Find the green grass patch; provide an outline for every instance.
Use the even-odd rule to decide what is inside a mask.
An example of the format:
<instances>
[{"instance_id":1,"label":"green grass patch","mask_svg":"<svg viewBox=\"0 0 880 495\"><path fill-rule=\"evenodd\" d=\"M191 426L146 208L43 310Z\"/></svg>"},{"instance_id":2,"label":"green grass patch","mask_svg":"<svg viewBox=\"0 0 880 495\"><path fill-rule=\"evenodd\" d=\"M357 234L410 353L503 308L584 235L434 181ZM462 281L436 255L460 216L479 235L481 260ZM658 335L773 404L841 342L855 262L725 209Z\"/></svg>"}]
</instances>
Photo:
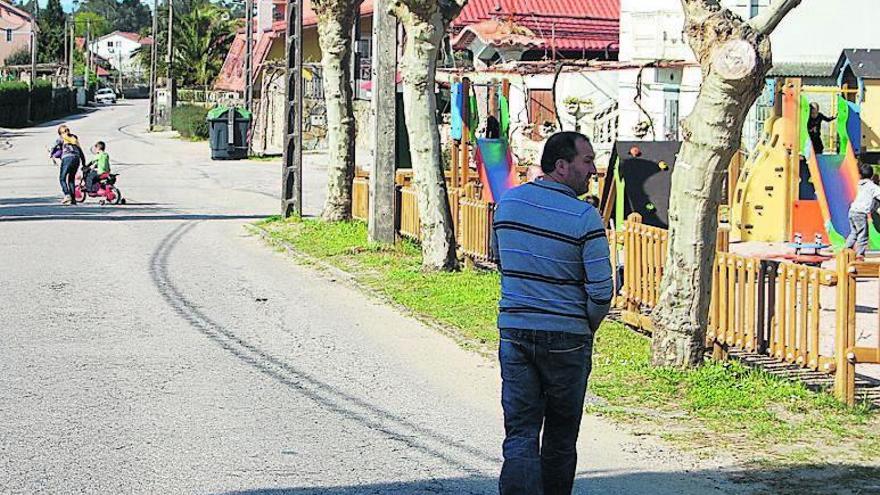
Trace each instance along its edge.
<instances>
[{"instance_id":1,"label":"green grass patch","mask_svg":"<svg viewBox=\"0 0 880 495\"><path fill-rule=\"evenodd\" d=\"M880 418L864 404L851 409L841 405L829 394L812 392L802 384L781 379L735 362L707 362L703 367L688 371L653 367L650 363L650 340L616 322L607 321L596 335L590 391L608 402L608 406L591 406L592 410L619 421L649 428L667 439L695 448L719 448L738 453L798 464L846 459L877 462L880 456ZM419 315L453 328L467 340L494 346L498 339L495 324L499 294L499 275L493 271L467 270L456 273L423 273L419 247L406 241L390 247L368 243L365 223L328 223L312 220L282 220L275 216L257 223L275 239L284 242L299 251L347 271L360 282Z\"/></svg>"},{"instance_id":2,"label":"green grass patch","mask_svg":"<svg viewBox=\"0 0 880 495\"><path fill-rule=\"evenodd\" d=\"M454 273L426 273L421 270L421 258L419 248L411 242L402 242L392 248L368 243L366 225L361 222L341 223L329 223L307 220L282 221L275 216L257 224L269 232L274 238L285 242L299 251L322 260L354 274L359 281L419 315L431 318L460 332L465 338L482 343L497 342L497 332L495 328L496 306L499 295L499 278L497 273L477 270Z\"/></svg>"},{"instance_id":3,"label":"green grass patch","mask_svg":"<svg viewBox=\"0 0 880 495\"><path fill-rule=\"evenodd\" d=\"M277 156L264 156L252 155L248 157L248 161L263 162L280 162L283 157Z\"/></svg>"}]
</instances>

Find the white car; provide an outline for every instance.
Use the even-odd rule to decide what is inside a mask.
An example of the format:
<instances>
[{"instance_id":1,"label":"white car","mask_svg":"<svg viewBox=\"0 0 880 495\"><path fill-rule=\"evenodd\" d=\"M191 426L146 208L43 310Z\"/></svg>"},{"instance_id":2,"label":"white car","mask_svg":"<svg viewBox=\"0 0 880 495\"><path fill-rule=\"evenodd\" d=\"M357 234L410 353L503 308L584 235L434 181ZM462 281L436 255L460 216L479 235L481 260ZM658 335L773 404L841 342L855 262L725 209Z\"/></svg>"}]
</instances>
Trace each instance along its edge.
<instances>
[{"instance_id":1,"label":"white car","mask_svg":"<svg viewBox=\"0 0 880 495\"><path fill-rule=\"evenodd\" d=\"M115 104L117 100L116 95L112 89L108 88L103 88L96 91L95 100L98 103L111 104Z\"/></svg>"}]
</instances>

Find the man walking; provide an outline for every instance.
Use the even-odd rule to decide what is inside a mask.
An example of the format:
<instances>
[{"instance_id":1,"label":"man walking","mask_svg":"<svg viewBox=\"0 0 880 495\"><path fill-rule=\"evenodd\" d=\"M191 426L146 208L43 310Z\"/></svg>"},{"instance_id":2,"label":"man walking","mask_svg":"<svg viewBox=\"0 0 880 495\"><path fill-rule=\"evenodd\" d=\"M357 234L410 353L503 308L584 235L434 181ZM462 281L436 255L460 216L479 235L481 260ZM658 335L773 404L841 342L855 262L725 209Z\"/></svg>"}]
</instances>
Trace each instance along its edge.
<instances>
[{"instance_id":1,"label":"man walking","mask_svg":"<svg viewBox=\"0 0 880 495\"><path fill-rule=\"evenodd\" d=\"M502 399L506 436L503 445L504 462L499 481L501 495L569 495L572 490L577 460L576 446L591 363L593 336L609 310L612 288L609 248L602 220L594 207L577 198L586 193L589 177L596 172L593 149L586 136L571 131L552 135L545 145L541 161L543 178L512 189L498 203L494 219L493 245L502 275L502 292L498 322L501 340L499 351L502 379Z\"/></svg>"}]
</instances>

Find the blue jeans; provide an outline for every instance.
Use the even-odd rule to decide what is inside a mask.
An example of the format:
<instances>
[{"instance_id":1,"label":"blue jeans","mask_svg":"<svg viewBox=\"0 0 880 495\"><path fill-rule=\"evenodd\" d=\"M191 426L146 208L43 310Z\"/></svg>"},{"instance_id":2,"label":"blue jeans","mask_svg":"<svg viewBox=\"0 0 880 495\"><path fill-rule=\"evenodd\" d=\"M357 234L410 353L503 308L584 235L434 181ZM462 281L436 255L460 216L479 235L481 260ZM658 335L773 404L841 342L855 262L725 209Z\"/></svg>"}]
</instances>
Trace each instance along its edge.
<instances>
[{"instance_id":1,"label":"blue jeans","mask_svg":"<svg viewBox=\"0 0 880 495\"><path fill-rule=\"evenodd\" d=\"M593 334L516 330L502 330L499 351L502 380L502 399L506 436L503 445L504 461L499 481L499 490L502 495L571 495L577 462L576 444L582 417L587 382L591 369Z\"/></svg>"},{"instance_id":2,"label":"blue jeans","mask_svg":"<svg viewBox=\"0 0 880 495\"><path fill-rule=\"evenodd\" d=\"M72 198L74 197L75 191L75 181L76 173L79 167L79 158L75 156L65 156L62 160L60 168L60 182L63 194Z\"/></svg>"},{"instance_id":3,"label":"blue jeans","mask_svg":"<svg viewBox=\"0 0 880 495\"><path fill-rule=\"evenodd\" d=\"M845 248L855 248L856 256L864 256L867 250L869 243L869 214L857 213L851 213L848 218L849 219L850 233L847 238Z\"/></svg>"}]
</instances>

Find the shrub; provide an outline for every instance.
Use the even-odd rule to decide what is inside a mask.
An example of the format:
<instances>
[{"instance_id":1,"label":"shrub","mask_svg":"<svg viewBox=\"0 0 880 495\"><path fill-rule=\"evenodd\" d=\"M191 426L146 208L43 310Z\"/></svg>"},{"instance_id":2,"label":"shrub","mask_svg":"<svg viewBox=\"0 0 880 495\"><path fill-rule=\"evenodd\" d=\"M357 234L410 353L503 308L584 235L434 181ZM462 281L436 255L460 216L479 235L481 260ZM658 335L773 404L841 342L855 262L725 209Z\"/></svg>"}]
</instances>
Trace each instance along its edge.
<instances>
[{"instance_id":1,"label":"shrub","mask_svg":"<svg viewBox=\"0 0 880 495\"><path fill-rule=\"evenodd\" d=\"M35 85L32 96L32 114L33 120L38 122L47 120L68 114L76 108L71 97L71 92L65 88L54 89L49 81L38 80ZM21 127L28 124L27 103L29 94L28 83L20 81L0 82L0 126Z\"/></svg>"},{"instance_id":2,"label":"shrub","mask_svg":"<svg viewBox=\"0 0 880 495\"><path fill-rule=\"evenodd\" d=\"M26 108L29 91L27 83L19 81L0 82L0 126L19 127L26 125L28 120L26 113Z\"/></svg>"},{"instance_id":3,"label":"shrub","mask_svg":"<svg viewBox=\"0 0 880 495\"><path fill-rule=\"evenodd\" d=\"M26 65L31 63L31 53L29 47L24 47L20 49L7 56L4 62L6 66L19 65Z\"/></svg>"},{"instance_id":4,"label":"shrub","mask_svg":"<svg viewBox=\"0 0 880 495\"><path fill-rule=\"evenodd\" d=\"M190 139L208 139L209 128L206 119L208 110L203 107L192 105L182 105L172 109L171 120L172 129L178 131L182 137Z\"/></svg>"}]
</instances>

